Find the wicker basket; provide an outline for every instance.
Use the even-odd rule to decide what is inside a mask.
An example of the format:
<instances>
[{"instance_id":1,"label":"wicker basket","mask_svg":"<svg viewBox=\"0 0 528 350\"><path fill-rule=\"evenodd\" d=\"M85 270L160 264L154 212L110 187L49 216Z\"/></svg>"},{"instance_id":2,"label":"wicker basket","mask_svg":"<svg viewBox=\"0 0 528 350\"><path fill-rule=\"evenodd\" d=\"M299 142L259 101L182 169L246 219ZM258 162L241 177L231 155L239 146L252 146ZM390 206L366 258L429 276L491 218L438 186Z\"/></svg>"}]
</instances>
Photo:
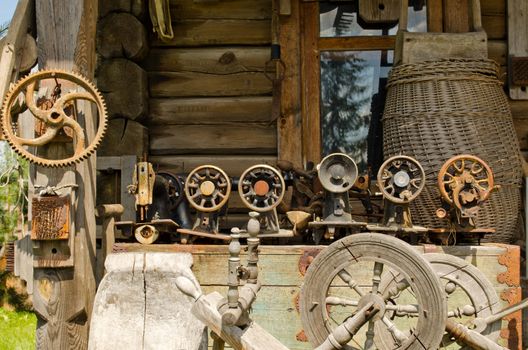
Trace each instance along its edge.
<instances>
[{"instance_id":1,"label":"wicker basket","mask_svg":"<svg viewBox=\"0 0 528 350\"><path fill-rule=\"evenodd\" d=\"M519 226L518 219L521 201L519 191L522 181L522 169L518 143L507 98L502 89L498 67L494 61L485 59L448 59L439 61L407 64L393 68L389 80L387 97L383 120L384 154L385 158L401 154L415 157L422 165L426 174L426 188L412 206L414 224L437 228L446 227L446 222L436 218L435 211L440 205L440 198L437 187L437 175L443 163L452 157L461 154L476 155L488 163L494 172L495 183L502 187L493 193L488 201L479 213L478 226L484 228L496 228L497 234L487 237L488 241L510 243L517 235Z\"/></svg>"}]
</instances>

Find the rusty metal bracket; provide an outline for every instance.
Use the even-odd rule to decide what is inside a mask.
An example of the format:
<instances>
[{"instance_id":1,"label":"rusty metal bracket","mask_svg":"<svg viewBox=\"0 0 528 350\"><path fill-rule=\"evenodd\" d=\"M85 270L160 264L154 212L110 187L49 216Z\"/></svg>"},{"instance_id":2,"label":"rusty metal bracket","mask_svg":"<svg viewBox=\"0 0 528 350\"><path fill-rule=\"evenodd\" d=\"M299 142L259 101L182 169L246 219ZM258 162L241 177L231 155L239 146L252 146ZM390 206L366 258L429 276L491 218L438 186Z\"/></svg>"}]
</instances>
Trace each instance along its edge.
<instances>
[{"instance_id":1,"label":"rusty metal bracket","mask_svg":"<svg viewBox=\"0 0 528 350\"><path fill-rule=\"evenodd\" d=\"M305 250L302 255L299 259L299 263L298 264L301 275L304 276L310 264L321 251L323 249L319 249L316 248L314 249Z\"/></svg>"},{"instance_id":2,"label":"rusty metal bracket","mask_svg":"<svg viewBox=\"0 0 528 350\"><path fill-rule=\"evenodd\" d=\"M70 202L70 195L64 196L55 196L35 197L32 201L32 221L31 240L65 240L69 238L70 228Z\"/></svg>"}]
</instances>

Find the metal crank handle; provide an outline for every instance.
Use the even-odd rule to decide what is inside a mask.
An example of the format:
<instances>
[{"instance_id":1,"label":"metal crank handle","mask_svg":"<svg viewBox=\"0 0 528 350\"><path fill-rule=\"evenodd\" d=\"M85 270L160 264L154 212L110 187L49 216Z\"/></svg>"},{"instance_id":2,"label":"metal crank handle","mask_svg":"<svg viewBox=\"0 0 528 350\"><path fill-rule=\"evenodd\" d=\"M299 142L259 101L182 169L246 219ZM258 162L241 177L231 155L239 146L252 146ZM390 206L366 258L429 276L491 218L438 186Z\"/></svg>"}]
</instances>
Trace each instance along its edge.
<instances>
[{"instance_id":1,"label":"metal crank handle","mask_svg":"<svg viewBox=\"0 0 528 350\"><path fill-rule=\"evenodd\" d=\"M476 350L507 350L507 349L497 344L490 339L483 335L475 331L469 329L465 326L456 322L452 319L448 319L446 323L446 331L451 335L459 342L464 344Z\"/></svg>"},{"instance_id":2,"label":"metal crank handle","mask_svg":"<svg viewBox=\"0 0 528 350\"><path fill-rule=\"evenodd\" d=\"M380 309L375 308L373 302L369 302L352 317L349 318L330 333L326 339L316 350L329 350L340 349L350 341L358 330L376 314Z\"/></svg>"}]
</instances>

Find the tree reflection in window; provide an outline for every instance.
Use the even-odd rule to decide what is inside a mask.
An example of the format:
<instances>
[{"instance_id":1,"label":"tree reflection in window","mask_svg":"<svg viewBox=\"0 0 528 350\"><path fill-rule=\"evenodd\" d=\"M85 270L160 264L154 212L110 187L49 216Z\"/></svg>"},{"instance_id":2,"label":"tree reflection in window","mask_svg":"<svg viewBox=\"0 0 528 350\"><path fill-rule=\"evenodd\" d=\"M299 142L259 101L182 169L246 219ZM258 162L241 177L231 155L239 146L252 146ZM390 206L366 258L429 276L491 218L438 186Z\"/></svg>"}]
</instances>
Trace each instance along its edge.
<instances>
[{"instance_id":1,"label":"tree reflection in window","mask_svg":"<svg viewBox=\"0 0 528 350\"><path fill-rule=\"evenodd\" d=\"M379 145L372 145L381 152L381 140L372 133L369 137L369 129L371 125L371 117L376 114L372 120L377 129L383 107L379 108L380 98L376 98L384 87L390 66L389 59L392 63L392 52L382 51L367 51L363 52L343 51L330 51L321 53L321 116L322 156L335 152L342 152L350 155L358 165L361 171L367 170L367 139L371 139Z\"/></svg>"}]
</instances>

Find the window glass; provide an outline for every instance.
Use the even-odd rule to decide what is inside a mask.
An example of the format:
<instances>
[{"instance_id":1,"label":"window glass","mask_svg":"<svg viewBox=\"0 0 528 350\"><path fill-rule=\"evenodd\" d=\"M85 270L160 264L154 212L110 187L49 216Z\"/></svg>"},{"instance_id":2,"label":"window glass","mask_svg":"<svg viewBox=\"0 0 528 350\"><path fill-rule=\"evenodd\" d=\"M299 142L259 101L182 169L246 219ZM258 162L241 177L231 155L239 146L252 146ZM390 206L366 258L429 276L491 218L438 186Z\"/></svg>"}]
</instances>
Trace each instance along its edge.
<instances>
[{"instance_id":1,"label":"window glass","mask_svg":"<svg viewBox=\"0 0 528 350\"><path fill-rule=\"evenodd\" d=\"M361 171L365 171L368 164L374 167L383 159L382 151L380 122L385 100L385 87L387 79L393 60L393 51L381 51L329 51L321 52L320 58L321 74L321 119L322 155L338 152L347 153L354 159Z\"/></svg>"},{"instance_id":2,"label":"window glass","mask_svg":"<svg viewBox=\"0 0 528 350\"><path fill-rule=\"evenodd\" d=\"M321 1L319 6L320 18L320 37L337 37L360 36L372 36L395 35L398 29L398 23L395 21L388 23L367 23L358 12L358 1L369 1L367 0L356 0L354 1ZM408 11L408 31L415 32L427 32L426 7L423 0L410 0Z\"/></svg>"}]
</instances>

